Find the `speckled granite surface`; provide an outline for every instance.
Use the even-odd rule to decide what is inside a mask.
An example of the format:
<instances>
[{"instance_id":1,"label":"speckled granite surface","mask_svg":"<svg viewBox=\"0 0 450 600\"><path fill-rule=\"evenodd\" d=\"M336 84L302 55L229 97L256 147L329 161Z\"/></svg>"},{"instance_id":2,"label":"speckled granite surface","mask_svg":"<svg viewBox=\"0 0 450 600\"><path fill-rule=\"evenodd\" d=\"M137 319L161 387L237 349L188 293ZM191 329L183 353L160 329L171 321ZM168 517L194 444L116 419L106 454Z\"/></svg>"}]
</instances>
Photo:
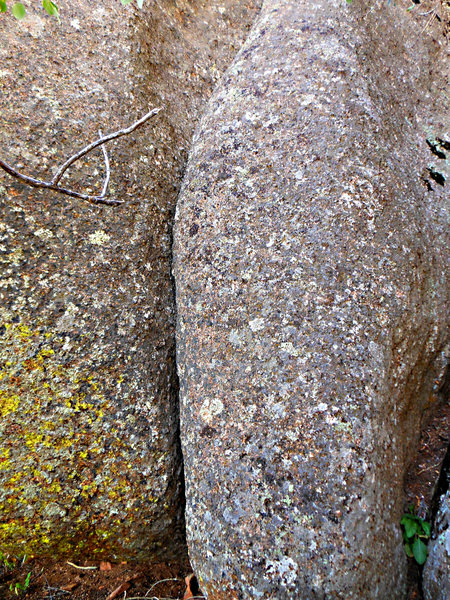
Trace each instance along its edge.
<instances>
[{"instance_id":1,"label":"speckled granite surface","mask_svg":"<svg viewBox=\"0 0 450 600\"><path fill-rule=\"evenodd\" d=\"M106 133L128 125L157 105L165 109L141 131L110 145L112 195L126 202L119 208L96 207L55 194L29 189L0 174L0 551L17 555L84 556L167 557L186 552L183 534L174 339L174 299L170 272L172 215L195 121L213 86L237 50L258 8L258 2L181 0L176 2L148 3L134 18L131 6L124 7L116 0L76 0L61 5L61 26L47 16L37 3L30 3L27 19L19 23L9 15L0 16L0 143L2 158L31 174L51 173L66 157L96 138L99 126ZM104 164L98 151L72 170L68 179L76 189L100 189Z\"/></svg>"},{"instance_id":2,"label":"speckled granite surface","mask_svg":"<svg viewBox=\"0 0 450 600\"><path fill-rule=\"evenodd\" d=\"M186 474L188 544L193 566L209 599L395 600L405 597L405 561L399 525L402 508L402 479L428 400L445 340L446 290L444 189L427 190L421 178L429 157L426 127L443 127L426 121L434 108L430 92L434 54L403 6L359 2L268 0L246 43L211 100L196 134L176 213L174 253L177 296L177 357L181 390L181 432Z\"/></svg>"}]
</instances>

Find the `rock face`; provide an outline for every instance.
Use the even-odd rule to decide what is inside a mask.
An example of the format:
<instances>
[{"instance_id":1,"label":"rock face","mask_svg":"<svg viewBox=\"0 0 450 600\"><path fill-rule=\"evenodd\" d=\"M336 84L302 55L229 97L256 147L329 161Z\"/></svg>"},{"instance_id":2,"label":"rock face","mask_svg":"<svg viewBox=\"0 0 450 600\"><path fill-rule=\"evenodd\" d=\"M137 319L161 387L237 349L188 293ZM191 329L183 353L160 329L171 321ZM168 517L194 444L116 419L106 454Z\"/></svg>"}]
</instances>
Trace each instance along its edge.
<instances>
[{"instance_id":1,"label":"rock face","mask_svg":"<svg viewBox=\"0 0 450 600\"><path fill-rule=\"evenodd\" d=\"M53 193L30 189L2 174L0 180L0 248L1 254L0 331L0 548L4 553L62 556L166 557L184 554L183 512L174 339L174 301L170 270L172 213L196 117L224 68L229 64L257 10L258 2L235 0L205 3L197 0L145 4L143 13L112 0L96 3L74 0L63 7L60 26L38 7L20 24L7 14L0 17L0 89L2 158L29 174L47 174L70 155L97 137L99 127L105 134L128 125L157 105L164 109L146 128L111 145L112 196L126 202L119 208L98 207ZM103 171L102 156L98 152L75 166L68 178L73 188L99 190Z\"/></svg>"},{"instance_id":2,"label":"rock face","mask_svg":"<svg viewBox=\"0 0 450 600\"><path fill-rule=\"evenodd\" d=\"M423 577L423 591L425 600L447 600L450 596L450 491L442 496L435 524L434 539L429 542L429 554L424 568Z\"/></svg>"},{"instance_id":3,"label":"rock face","mask_svg":"<svg viewBox=\"0 0 450 600\"><path fill-rule=\"evenodd\" d=\"M212 99L196 134L176 213L174 253L177 300L177 355L181 392L181 437L185 461L188 546L202 589L210 599L400 599L405 593L405 561L399 523L403 508L402 481L432 384L434 364L443 346L446 304L444 189L431 181L428 192L421 179L431 156L426 140L426 117L433 109L429 92L432 82L427 78L433 58L429 42L403 8L360 2L267 0L249 37ZM434 134L446 139L442 129Z\"/></svg>"}]
</instances>

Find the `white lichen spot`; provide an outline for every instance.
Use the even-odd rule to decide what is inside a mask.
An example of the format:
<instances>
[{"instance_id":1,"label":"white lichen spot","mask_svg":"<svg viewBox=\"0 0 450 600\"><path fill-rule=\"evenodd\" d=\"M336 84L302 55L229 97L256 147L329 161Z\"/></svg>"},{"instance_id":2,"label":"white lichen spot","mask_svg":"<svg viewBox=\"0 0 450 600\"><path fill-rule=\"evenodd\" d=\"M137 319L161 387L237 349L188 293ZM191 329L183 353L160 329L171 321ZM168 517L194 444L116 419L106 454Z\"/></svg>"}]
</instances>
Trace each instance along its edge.
<instances>
[{"instance_id":1,"label":"white lichen spot","mask_svg":"<svg viewBox=\"0 0 450 600\"><path fill-rule=\"evenodd\" d=\"M318 404L317 409L318 412L323 412L327 410L328 406L326 403L322 402Z\"/></svg>"},{"instance_id":2,"label":"white lichen spot","mask_svg":"<svg viewBox=\"0 0 450 600\"><path fill-rule=\"evenodd\" d=\"M269 241L266 245L266 247L270 248L271 247L274 245L277 238L277 236L276 235L272 235L269 240Z\"/></svg>"},{"instance_id":3,"label":"white lichen spot","mask_svg":"<svg viewBox=\"0 0 450 600\"><path fill-rule=\"evenodd\" d=\"M259 121L259 116L249 111L246 111L243 118L244 121L247 121L253 124Z\"/></svg>"},{"instance_id":4,"label":"white lichen spot","mask_svg":"<svg viewBox=\"0 0 450 600\"><path fill-rule=\"evenodd\" d=\"M45 241L47 241L54 237L53 233L49 230L44 228L39 228L38 230L34 231L34 235Z\"/></svg>"},{"instance_id":5,"label":"white lichen spot","mask_svg":"<svg viewBox=\"0 0 450 600\"><path fill-rule=\"evenodd\" d=\"M102 230L96 230L92 235L91 233L88 237L90 243L94 245L102 245L106 243L110 240L110 236L105 232Z\"/></svg>"},{"instance_id":6,"label":"white lichen spot","mask_svg":"<svg viewBox=\"0 0 450 600\"><path fill-rule=\"evenodd\" d=\"M290 430L286 432L286 437L291 441L295 441L298 439L299 435L297 432Z\"/></svg>"},{"instance_id":7,"label":"white lichen spot","mask_svg":"<svg viewBox=\"0 0 450 600\"><path fill-rule=\"evenodd\" d=\"M298 572L298 565L290 557L284 557L279 560L267 561L265 571L267 576L271 578L280 578L282 586L288 587L292 586L296 581Z\"/></svg>"},{"instance_id":8,"label":"white lichen spot","mask_svg":"<svg viewBox=\"0 0 450 600\"><path fill-rule=\"evenodd\" d=\"M241 337L238 330L234 329L230 332L228 338L230 342L230 343L237 347L241 347L242 343Z\"/></svg>"},{"instance_id":9,"label":"white lichen spot","mask_svg":"<svg viewBox=\"0 0 450 600\"><path fill-rule=\"evenodd\" d=\"M341 196L341 202L350 210L352 209L354 204L357 208L362 208L362 204L360 200L354 196L346 192L344 192Z\"/></svg>"},{"instance_id":10,"label":"white lichen spot","mask_svg":"<svg viewBox=\"0 0 450 600\"><path fill-rule=\"evenodd\" d=\"M64 345L62 346L62 350L65 352L71 351L72 345L70 336L65 336L64 341Z\"/></svg>"},{"instance_id":11,"label":"white lichen spot","mask_svg":"<svg viewBox=\"0 0 450 600\"><path fill-rule=\"evenodd\" d=\"M303 106L307 106L314 102L316 99L316 98L315 94L304 94L301 99L300 104Z\"/></svg>"},{"instance_id":12,"label":"white lichen spot","mask_svg":"<svg viewBox=\"0 0 450 600\"><path fill-rule=\"evenodd\" d=\"M80 24L80 22L78 18L75 18L70 21L70 24L74 29L79 30L81 29Z\"/></svg>"},{"instance_id":13,"label":"white lichen spot","mask_svg":"<svg viewBox=\"0 0 450 600\"><path fill-rule=\"evenodd\" d=\"M262 126L265 128L269 127L279 122L280 118L280 116L276 115L271 115L268 119L268 120L264 122Z\"/></svg>"},{"instance_id":14,"label":"white lichen spot","mask_svg":"<svg viewBox=\"0 0 450 600\"><path fill-rule=\"evenodd\" d=\"M302 168L301 168L294 173L295 179L298 181L303 181L305 178L305 170Z\"/></svg>"},{"instance_id":15,"label":"white lichen spot","mask_svg":"<svg viewBox=\"0 0 450 600\"><path fill-rule=\"evenodd\" d=\"M280 348L285 352L292 356L297 357L299 356L299 349L295 348L292 342L284 342L280 344Z\"/></svg>"},{"instance_id":16,"label":"white lichen spot","mask_svg":"<svg viewBox=\"0 0 450 600\"><path fill-rule=\"evenodd\" d=\"M260 331L265 328L265 323L263 318L257 318L255 319L250 321L249 324L250 329L254 332Z\"/></svg>"},{"instance_id":17,"label":"white lichen spot","mask_svg":"<svg viewBox=\"0 0 450 600\"><path fill-rule=\"evenodd\" d=\"M214 399L210 400L206 400L202 405L200 409L199 414L202 420L206 422L208 425L212 425L216 417L222 413L224 409L223 403L218 399Z\"/></svg>"},{"instance_id":18,"label":"white lichen spot","mask_svg":"<svg viewBox=\"0 0 450 600\"><path fill-rule=\"evenodd\" d=\"M323 581L322 577L318 574L316 574L313 579L313 587L318 590L322 590L323 586Z\"/></svg>"},{"instance_id":19,"label":"white lichen spot","mask_svg":"<svg viewBox=\"0 0 450 600\"><path fill-rule=\"evenodd\" d=\"M45 23L43 19L42 19L37 15L31 13L27 13L25 20L21 22L23 30L30 34L34 38L39 38L43 32L45 27Z\"/></svg>"},{"instance_id":20,"label":"white lichen spot","mask_svg":"<svg viewBox=\"0 0 450 600\"><path fill-rule=\"evenodd\" d=\"M57 330L62 331L71 331L81 324L80 323L79 309L76 305L71 302L69 302L66 309L64 314L57 320L56 325Z\"/></svg>"}]
</instances>

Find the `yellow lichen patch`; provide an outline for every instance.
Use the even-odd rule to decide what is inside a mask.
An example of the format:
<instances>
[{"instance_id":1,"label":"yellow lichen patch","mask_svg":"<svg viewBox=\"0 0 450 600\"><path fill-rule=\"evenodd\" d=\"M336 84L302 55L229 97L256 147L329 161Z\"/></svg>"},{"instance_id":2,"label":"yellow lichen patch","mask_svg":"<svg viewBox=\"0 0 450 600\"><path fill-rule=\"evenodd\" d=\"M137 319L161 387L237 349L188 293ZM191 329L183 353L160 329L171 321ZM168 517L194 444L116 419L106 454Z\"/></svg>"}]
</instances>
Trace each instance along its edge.
<instances>
[{"instance_id":1,"label":"yellow lichen patch","mask_svg":"<svg viewBox=\"0 0 450 600\"><path fill-rule=\"evenodd\" d=\"M0 448L0 470L9 470L11 466L11 462L9 459L10 453L10 449L8 448Z\"/></svg>"},{"instance_id":2,"label":"yellow lichen patch","mask_svg":"<svg viewBox=\"0 0 450 600\"><path fill-rule=\"evenodd\" d=\"M0 451L0 512L2 519L0 542L2 549L36 554L49 553L74 557L87 550L94 555L117 551L119 542L128 539L126 528L142 516L143 501L136 505L135 493L137 485L144 485L145 506L156 506L154 483L150 480L142 484L133 479L133 468L142 460L123 431L133 422L126 413L121 421L111 421L110 392L125 379L114 366L107 366L103 371L90 363L91 340L89 335L80 335L76 343L83 345L86 358L73 360L64 347L68 342L56 331L48 331L45 325L33 328L25 323L5 322L0 352L0 409L2 416L0 430L3 445Z\"/></svg>"},{"instance_id":3,"label":"yellow lichen patch","mask_svg":"<svg viewBox=\"0 0 450 600\"><path fill-rule=\"evenodd\" d=\"M51 348L45 348L43 349L42 349L38 356L44 358L44 357L53 356L55 353L53 349Z\"/></svg>"},{"instance_id":4,"label":"yellow lichen patch","mask_svg":"<svg viewBox=\"0 0 450 600\"><path fill-rule=\"evenodd\" d=\"M0 390L0 417L2 418L7 416L8 414L16 412L20 404L20 400L18 395L14 395L8 396L5 391Z\"/></svg>"},{"instance_id":5,"label":"yellow lichen patch","mask_svg":"<svg viewBox=\"0 0 450 600\"><path fill-rule=\"evenodd\" d=\"M20 471L16 473L8 480L7 484L13 486L18 482L22 481L25 475L26 474L22 471Z\"/></svg>"},{"instance_id":6,"label":"yellow lichen patch","mask_svg":"<svg viewBox=\"0 0 450 600\"><path fill-rule=\"evenodd\" d=\"M18 325L17 329L21 337L26 338L31 337L32 333L29 327L25 325Z\"/></svg>"},{"instance_id":7,"label":"yellow lichen patch","mask_svg":"<svg viewBox=\"0 0 450 600\"><path fill-rule=\"evenodd\" d=\"M25 433L25 444L30 450L34 452L35 451L37 446L43 442L44 436L42 433L38 433L34 431L29 431Z\"/></svg>"}]
</instances>

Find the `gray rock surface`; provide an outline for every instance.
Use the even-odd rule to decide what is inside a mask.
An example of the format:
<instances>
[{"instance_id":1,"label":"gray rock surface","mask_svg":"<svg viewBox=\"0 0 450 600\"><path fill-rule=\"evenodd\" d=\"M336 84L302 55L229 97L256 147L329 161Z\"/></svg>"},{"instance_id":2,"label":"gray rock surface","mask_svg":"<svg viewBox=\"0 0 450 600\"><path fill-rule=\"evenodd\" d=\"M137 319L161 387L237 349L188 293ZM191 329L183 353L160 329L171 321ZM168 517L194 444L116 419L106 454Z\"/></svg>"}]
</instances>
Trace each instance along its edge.
<instances>
[{"instance_id":1,"label":"gray rock surface","mask_svg":"<svg viewBox=\"0 0 450 600\"><path fill-rule=\"evenodd\" d=\"M448 491L441 499L434 527L434 535L428 546L428 556L423 573L423 591L425 600L448 600L450 597L450 492Z\"/></svg>"},{"instance_id":2,"label":"gray rock surface","mask_svg":"<svg viewBox=\"0 0 450 600\"><path fill-rule=\"evenodd\" d=\"M175 218L174 266L177 294L177 357L181 391L181 436L185 461L188 541L191 559L204 593L211 599L393 600L405 597L405 560L399 523L403 508L402 478L414 447L434 375L434 365L444 345L447 303L445 251L445 189L433 184L428 192L422 179L431 155L425 140L429 132L446 139L430 90L440 86L429 77L439 53L403 6L359 2L267 0L250 36L212 98L195 136Z\"/></svg>"},{"instance_id":3,"label":"gray rock surface","mask_svg":"<svg viewBox=\"0 0 450 600\"><path fill-rule=\"evenodd\" d=\"M143 12L114 0L75 1L61 5L61 25L46 15L38 3L29 3L27 18L19 23L4 13L0 18L0 143L2 158L29 174L48 175L70 154L97 138L99 127L105 133L127 126L156 105L165 108L146 128L110 145L111 195L126 202L119 208L98 207L53 193L29 189L0 172L0 551L15 555L100 556L131 558L180 556L185 553L174 339L174 297L170 272L172 215L193 128L213 86L235 54L259 5L253 0L146 2ZM100 189L103 171L101 152L77 163L64 181L81 191Z\"/></svg>"}]
</instances>

